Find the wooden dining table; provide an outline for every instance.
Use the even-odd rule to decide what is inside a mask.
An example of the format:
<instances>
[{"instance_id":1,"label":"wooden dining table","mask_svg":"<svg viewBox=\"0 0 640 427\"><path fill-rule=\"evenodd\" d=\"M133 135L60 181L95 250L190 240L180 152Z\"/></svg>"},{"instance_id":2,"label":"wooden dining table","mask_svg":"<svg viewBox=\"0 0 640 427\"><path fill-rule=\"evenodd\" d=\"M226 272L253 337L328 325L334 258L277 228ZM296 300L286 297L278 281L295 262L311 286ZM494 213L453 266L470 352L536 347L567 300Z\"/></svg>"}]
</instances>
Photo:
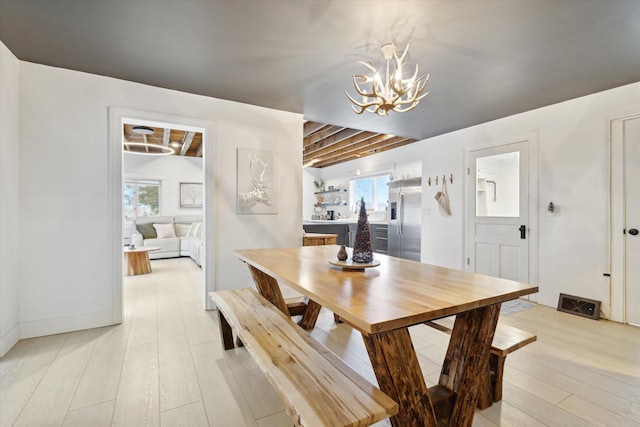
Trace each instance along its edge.
<instances>
[{"instance_id":1,"label":"wooden dining table","mask_svg":"<svg viewBox=\"0 0 640 427\"><path fill-rule=\"evenodd\" d=\"M393 426L471 426L479 392L487 375L489 354L502 302L537 292L539 287L529 284L426 264L375 253L379 266L362 270L346 270L328 263L335 260L339 245L236 250L236 254L248 265L259 292L285 314L290 315L279 284L289 286L309 299L298 325L312 330L322 307L332 311L342 320L361 332L380 389L399 404L399 413L390 419ZM457 315L440 375L438 384L427 388L409 332L410 326L452 315Z\"/></svg>"}]
</instances>

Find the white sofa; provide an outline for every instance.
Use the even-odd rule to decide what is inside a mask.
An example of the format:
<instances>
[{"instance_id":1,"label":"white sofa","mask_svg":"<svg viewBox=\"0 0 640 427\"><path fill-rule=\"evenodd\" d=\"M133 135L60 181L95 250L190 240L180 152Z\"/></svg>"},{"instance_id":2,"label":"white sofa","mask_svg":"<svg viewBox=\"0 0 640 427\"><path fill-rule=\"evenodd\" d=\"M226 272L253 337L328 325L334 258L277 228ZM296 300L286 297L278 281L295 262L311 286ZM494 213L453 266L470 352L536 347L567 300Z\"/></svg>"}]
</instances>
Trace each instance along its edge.
<instances>
[{"instance_id":1,"label":"white sofa","mask_svg":"<svg viewBox=\"0 0 640 427\"><path fill-rule=\"evenodd\" d=\"M139 217L134 220L133 228L134 232L143 235L143 246L151 246L160 247L160 250L149 252L149 259L170 258L184 256L190 256L200 267L204 261L203 228L201 216L195 216L179 215L177 216L149 217ZM164 237L158 238L156 228L154 224L172 225L176 237Z\"/></svg>"}]
</instances>

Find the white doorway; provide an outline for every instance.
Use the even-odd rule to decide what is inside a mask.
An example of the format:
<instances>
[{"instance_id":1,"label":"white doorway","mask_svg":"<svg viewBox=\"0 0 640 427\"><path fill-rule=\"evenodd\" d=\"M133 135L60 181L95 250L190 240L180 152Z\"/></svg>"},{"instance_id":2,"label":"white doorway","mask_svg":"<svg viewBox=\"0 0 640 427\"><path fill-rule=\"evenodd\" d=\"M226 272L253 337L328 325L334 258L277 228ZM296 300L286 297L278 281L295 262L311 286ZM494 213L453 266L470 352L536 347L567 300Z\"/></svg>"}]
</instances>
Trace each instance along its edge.
<instances>
[{"instance_id":1,"label":"white doorway","mask_svg":"<svg viewBox=\"0 0 640 427\"><path fill-rule=\"evenodd\" d=\"M205 254L202 266L204 278L204 283L202 299L204 309L213 309L212 304L206 296L214 289L214 263L215 255L214 237L215 233L214 204L215 191L212 167L214 160L213 122L206 120L114 107L110 107L109 112L110 123L109 144L110 161L109 178L109 208L111 247L112 323L121 323L123 315L123 270L122 266L123 242L122 234L123 224L123 155L122 143L124 123L144 123L151 126L157 126L168 123L187 128L203 129L203 177L204 187L203 208L204 242Z\"/></svg>"},{"instance_id":2,"label":"white doorway","mask_svg":"<svg viewBox=\"0 0 640 427\"><path fill-rule=\"evenodd\" d=\"M611 271L611 319L625 323L640 326L640 271L640 192L640 114L634 114L621 118L610 120L611 159L610 164L611 185L610 192L611 232L611 251L610 255Z\"/></svg>"},{"instance_id":3,"label":"white doorway","mask_svg":"<svg viewBox=\"0 0 640 427\"><path fill-rule=\"evenodd\" d=\"M484 147L467 147L465 152L466 190L465 258L464 263L467 271L524 282L537 283L537 139L529 137Z\"/></svg>"}]
</instances>

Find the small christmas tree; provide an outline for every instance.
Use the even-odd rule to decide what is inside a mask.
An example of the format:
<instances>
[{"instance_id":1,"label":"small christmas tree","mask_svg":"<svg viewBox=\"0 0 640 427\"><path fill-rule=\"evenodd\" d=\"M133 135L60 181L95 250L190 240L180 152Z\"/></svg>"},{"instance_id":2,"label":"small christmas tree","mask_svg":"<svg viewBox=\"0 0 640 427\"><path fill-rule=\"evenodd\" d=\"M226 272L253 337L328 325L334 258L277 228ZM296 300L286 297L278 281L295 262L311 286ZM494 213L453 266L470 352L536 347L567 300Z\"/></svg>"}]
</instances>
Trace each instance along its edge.
<instances>
[{"instance_id":1,"label":"small christmas tree","mask_svg":"<svg viewBox=\"0 0 640 427\"><path fill-rule=\"evenodd\" d=\"M369 225L365 207L364 198L362 198L360 205L360 210L353 250L352 261L356 263L371 263L373 260L373 251L372 247L370 226Z\"/></svg>"}]
</instances>

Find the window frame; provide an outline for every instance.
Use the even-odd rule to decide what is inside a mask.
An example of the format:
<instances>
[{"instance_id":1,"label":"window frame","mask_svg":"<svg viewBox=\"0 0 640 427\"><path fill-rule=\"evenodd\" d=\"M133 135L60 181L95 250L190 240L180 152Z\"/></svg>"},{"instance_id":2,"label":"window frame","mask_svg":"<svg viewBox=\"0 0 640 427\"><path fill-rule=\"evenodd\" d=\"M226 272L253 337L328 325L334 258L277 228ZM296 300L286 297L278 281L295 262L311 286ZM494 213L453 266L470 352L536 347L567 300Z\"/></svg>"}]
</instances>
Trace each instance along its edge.
<instances>
[{"instance_id":1,"label":"window frame","mask_svg":"<svg viewBox=\"0 0 640 427\"><path fill-rule=\"evenodd\" d=\"M127 178L123 180L123 215L126 220L133 220L139 217L147 216L156 217L162 216L162 180L160 179ZM158 215L139 215L139 193L138 186L140 185L154 185L158 187ZM133 203L134 207L134 216L127 216L125 212L124 193L124 187L128 185L135 186Z\"/></svg>"},{"instance_id":2,"label":"window frame","mask_svg":"<svg viewBox=\"0 0 640 427\"><path fill-rule=\"evenodd\" d=\"M378 191L377 178L387 177L390 183L393 178L393 173L387 170L386 171L382 171L364 175L357 175L349 179L349 210L357 213L359 210L359 203L355 199L356 196L355 191L355 182L361 180L372 180L372 204L374 208L367 208L366 211L374 213L377 212L385 212L388 208L388 200L386 201L387 207L383 210L374 209L380 204L378 200Z\"/></svg>"}]
</instances>

